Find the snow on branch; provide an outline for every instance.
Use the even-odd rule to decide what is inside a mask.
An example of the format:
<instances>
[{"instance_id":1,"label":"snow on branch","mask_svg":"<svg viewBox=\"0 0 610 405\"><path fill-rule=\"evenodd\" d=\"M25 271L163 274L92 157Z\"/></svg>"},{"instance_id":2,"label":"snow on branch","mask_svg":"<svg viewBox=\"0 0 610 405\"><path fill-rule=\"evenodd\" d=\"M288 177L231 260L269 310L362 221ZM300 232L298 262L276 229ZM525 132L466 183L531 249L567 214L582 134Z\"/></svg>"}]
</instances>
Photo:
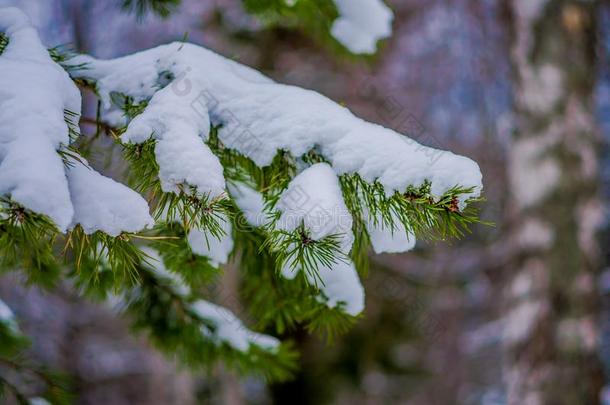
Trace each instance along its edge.
<instances>
[{"instance_id":1,"label":"snow on branch","mask_svg":"<svg viewBox=\"0 0 610 405\"><path fill-rule=\"evenodd\" d=\"M4 301L0 300L0 323L3 323L13 331L18 331L18 328L14 313L10 308Z\"/></svg>"},{"instance_id":2,"label":"snow on branch","mask_svg":"<svg viewBox=\"0 0 610 405\"><path fill-rule=\"evenodd\" d=\"M257 333L248 329L238 317L229 310L223 307L204 300L198 300L191 303L185 303L185 309L189 309L194 315L194 321L202 322L200 329L205 338L213 340L215 344L226 343L234 349L247 353L251 344L267 351L274 351L280 346L280 342L274 337ZM148 257L146 268L152 271L155 277L166 282L168 287L182 300L186 300L191 293L189 286L181 276L167 269L158 253L151 248L144 249Z\"/></svg>"},{"instance_id":3,"label":"snow on branch","mask_svg":"<svg viewBox=\"0 0 610 405\"><path fill-rule=\"evenodd\" d=\"M0 57L0 88L3 94L0 105L0 195L10 196L11 200L34 212L48 216L63 233L80 222L86 232L90 233L100 230L114 236L124 231L138 231L152 223L146 202L134 191L94 171L82 157L68 147L78 134L78 123L81 107L81 97L78 89L64 70L52 60L26 16L17 8L2 8L0 12L0 31L6 34L8 43Z\"/></svg>"},{"instance_id":4,"label":"snow on branch","mask_svg":"<svg viewBox=\"0 0 610 405\"><path fill-rule=\"evenodd\" d=\"M204 333L215 339L219 343L225 343L237 350L244 351L248 351L252 344L268 351L272 351L278 348L281 343L276 338L254 332L246 328L244 324L230 311L227 309L203 300L198 300L191 305L192 310L201 318L213 324L214 330L204 329Z\"/></svg>"},{"instance_id":5,"label":"snow on branch","mask_svg":"<svg viewBox=\"0 0 610 405\"><path fill-rule=\"evenodd\" d=\"M72 61L77 64L86 63L88 68L74 74L79 77L95 82L97 90L107 110L112 107L112 94L118 93L130 96L137 102L151 102L157 113L161 113L157 106L164 104L163 118L171 123L164 128L152 125L141 126L139 121L132 121L127 130L126 141L140 141L151 136L165 136L150 131L171 130L172 122L188 115L197 125L188 123L190 134L197 132L202 139L206 139L207 117L214 126L220 126L218 136L225 147L232 149L249 158L260 166L270 165L279 150L286 151L297 158L315 149L332 167L337 174L357 174L368 182L377 182L382 185L387 195L404 192L410 187L420 187L429 182L431 195L437 199L457 185L469 191L458 196L460 209L466 200L479 195L482 187L481 174L477 164L469 159L445 151L432 163L429 156L440 152L421 145L403 135L381 126L367 122L355 116L346 108L313 91L276 83L254 70L196 45L185 43L173 43L112 60L98 60L88 56L81 56ZM217 193L220 183L209 179L219 179L222 174L211 155L200 163L212 170L203 175L199 170L186 180L178 176L167 181L185 181L202 192ZM166 162L163 158L158 162L161 170L173 171L173 166L181 164L181 160ZM156 98L173 99L174 103L162 103ZM155 119L145 114L144 123ZM194 120L195 114L201 115L199 121ZM185 158L185 165L189 165L190 159ZM192 111L184 111L185 106Z\"/></svg>"},{"instance_id":6,"label":"snow on branch","mask_svg":"<svg viewBox=\"0 0 610 405\"><path fill-rule=\"evenodd\" d=\"M304 170L291 181L288 187L282 194L275 208L279 211L280 215L272 226L279 234L273 242L272 248L277 251L280 258L278 265L282 268L282 275L287 278L294 278L297 272L302 270L310 283L319 287L329 307L344 306L347 313L354 316L364 309L364 292L355 269L348 258L354 239L352 232L352 217L344 203L341 188L336 174L327 163L318 163Z\"/></svg>"}]
</instances>

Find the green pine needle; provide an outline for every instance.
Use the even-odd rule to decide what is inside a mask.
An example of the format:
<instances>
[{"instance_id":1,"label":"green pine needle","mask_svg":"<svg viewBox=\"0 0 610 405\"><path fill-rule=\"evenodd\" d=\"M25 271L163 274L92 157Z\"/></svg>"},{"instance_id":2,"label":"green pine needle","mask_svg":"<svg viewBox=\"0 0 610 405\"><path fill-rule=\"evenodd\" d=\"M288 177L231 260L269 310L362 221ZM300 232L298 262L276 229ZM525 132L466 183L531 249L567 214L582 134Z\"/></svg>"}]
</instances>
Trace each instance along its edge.
<instances>
[{"instance_id":1,"label":"green pine needle","mask_svg":"<svg viewBox=\"0 0 610 405\"><path fill-rule=\"evenodd\" d=\"M122 8L130 12L134 12L140 19L150 11L163 18L168 17L178 6L181 2L181 0L123 0Z\"/></svg>"},{"instance_id":2,"label":"green pine needle","mask_svg":"<svg viewBox=\"0 0 610 405\"><path fill-rule=\"evenodd\" d=\"M5 33L1 32L0 33L0 55L2 54L8 45L9 43L9 38Z\"/></svg>"},{"instance_id":3,"label":"green pine needle","mask_svg":"<svg viewBox=\"0 0 610 405\"><path fill-rule=\"evenodd\" d=\"M341 261L346 262L348 259L341 250L341 234L335 234L329 235L320 240L315 240L310 237L308 232L302 224L297 230L290 232L279 230L272 230L266 241L261 247L261 249L269 249L276 254L276 267L278 272L287 266L294 271L303 270L314 280L314 285L323 285L323 281L319 274L320 267L331 267Z\"/></svg>"}]
</instances>

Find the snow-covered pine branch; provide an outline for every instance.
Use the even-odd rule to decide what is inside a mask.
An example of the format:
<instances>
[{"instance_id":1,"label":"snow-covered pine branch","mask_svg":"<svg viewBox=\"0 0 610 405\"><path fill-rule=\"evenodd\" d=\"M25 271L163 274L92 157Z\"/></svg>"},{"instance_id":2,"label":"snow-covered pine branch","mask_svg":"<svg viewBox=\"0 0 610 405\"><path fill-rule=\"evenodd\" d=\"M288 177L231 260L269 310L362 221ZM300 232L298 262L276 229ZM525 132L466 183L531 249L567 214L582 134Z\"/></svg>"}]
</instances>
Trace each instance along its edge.
<instances>
[{"instance_id":1,"label":"snow-covered pine branch","mask_svg":"<svg viewBox=\"0 0 610 405\"><path fill-rule=\"evenodd\" d=\"M136 193L111 179L101 175L91 168L83 158L69 148L78 132L78 120L80 116L81 98L79 91L66 72L52 60L25 16L18 9L8 8L0 11L0 30L6 34L8 42L0 58L0 87L4 96L0 99L0 194L30 210L49 217L62 233L80 224L88 234L99 230L115 237L124 231L135 232L152 223L146 202Z\"/></svg>"},{"instance_id":2,"label":"snow-covered pine branch","mask_svg":"<svg viewBox=\"0 0 610 405\"><path fill-rule=\"evenodd\" d=\"M269 368L271 376L283 376L291 366L292 353L281 344L277 352L253 343L235 316L194 294L213 281L217 268L234 258L241 268L247 307L258 325L282 330L300 324L332 333L347 327L364 308L365 295L359 277L370 244L376 253L409 251L417 238L460 236L468 225L479 220L468 204L478 198L483 185L478 165L470 159L420 145L402 134L358 118L346 108L313 91L277 83L252 69L193 44L173 43L111 60L99 60L83 54L63 62L75 82L92 88L101 101L100 115L107 126L114 127L129 167L128 181L138 192L94 171L79 154L74 142L79 135L80 92L61 66L54 62L20 10L0 8L0 31L5 34L4 52L0 56L0 86L10 96L0 100L0 226L0 252L25 246L36 253L34 262L60 255L52 242L61 239L77 285L97 296L119 293L132 298L128 305L138 327L146 330L163 349L180 352L184 359L228 358L249 369ZM189 288L167 289L162 280L177 281ZM137 192L145 194L154 218L155 229L136 234L153 223L147 202ZM218 317L230 317L232 326L224 325ZM204 345L209 356L201 356L197 349ZM159 264L150 264L158 252Z\"/></svg>"}]
</instances>

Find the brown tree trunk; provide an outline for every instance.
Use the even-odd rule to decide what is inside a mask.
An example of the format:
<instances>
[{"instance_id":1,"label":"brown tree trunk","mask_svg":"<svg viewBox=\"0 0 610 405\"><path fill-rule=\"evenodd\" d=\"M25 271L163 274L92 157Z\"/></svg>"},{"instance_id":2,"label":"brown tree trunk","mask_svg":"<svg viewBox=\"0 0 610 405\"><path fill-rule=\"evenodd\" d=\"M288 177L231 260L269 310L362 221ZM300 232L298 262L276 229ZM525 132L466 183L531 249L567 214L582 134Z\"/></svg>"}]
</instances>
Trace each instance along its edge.
<instances>
[{"instance_id":1,"label":"brown tree trunk","mask_svg":"<svg viewBox=\"0 0 610 405\"><path fill-rule=\"evenodd\" d=\"M600 256L596 233L603 218L602 207L598 195L597 139L593 110L593 91L595 83L596 2L557 0L517 0L509 2L512 35L511 58L513 64L516 132L510 154L509 174L514 231L511 242L516 252L506 289L506 308L504 338L505 349L504 376L508 404L597 404L603 381L597 351L599 343L598 320L598 302L595 285Z\"/></svg>"}]
</instances>

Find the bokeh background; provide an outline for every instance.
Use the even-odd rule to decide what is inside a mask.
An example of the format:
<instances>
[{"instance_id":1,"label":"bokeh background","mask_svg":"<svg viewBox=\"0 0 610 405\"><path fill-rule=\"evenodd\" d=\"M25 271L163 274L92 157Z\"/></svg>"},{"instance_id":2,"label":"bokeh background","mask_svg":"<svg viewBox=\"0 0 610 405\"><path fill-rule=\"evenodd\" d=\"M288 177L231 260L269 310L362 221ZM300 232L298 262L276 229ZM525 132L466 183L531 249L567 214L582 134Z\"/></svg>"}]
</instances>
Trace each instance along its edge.
<instances>
[{"instance_id":1,"label":"bokeh background","mask_svg":"<svg viewBox=\"0 0 610 405\"><path fill-rule=\"evenodd\" d=\"M394 32L373 58L352 58L304 31L288 26L268 26L245 12L239 0L186 0L168 20L150 16L139 19L122 11L114 0L0 0L0 5L18 5L30 15L47 45L67 44L98 57L114 57L185 37L264 72L278 81L316 90L352 109L359 116L410 135L422 143L468 156L481 164L487 201L482 207L481 217L495 226L478 226L463 240L438 243L419 243L414 251L401 255L372 256L372 269L364 281L368 302L364 316L352 331L331 344L297 329L291 336L302 350L301 369L294 381L270 386L256 378L239 378L219 367L210 375L194 375L154 351L143 338L129 334L128 323L105 305L83 302L68 284L50 292L24 287L12 275L0 278L0 296L15 310L25 332L33 337L32 359L72 376L78 404L411 404L588 404L604 399L610 356L610 272L608 266L607 216L610 170L606 146L610 135L610 2L541 0L387 0L395 15ZM228 269L221 285L228 291L238 291L240 282L234 269ZM233 301L231 308L242 313L248 309Z\"/></svg>"}]
</instances>

